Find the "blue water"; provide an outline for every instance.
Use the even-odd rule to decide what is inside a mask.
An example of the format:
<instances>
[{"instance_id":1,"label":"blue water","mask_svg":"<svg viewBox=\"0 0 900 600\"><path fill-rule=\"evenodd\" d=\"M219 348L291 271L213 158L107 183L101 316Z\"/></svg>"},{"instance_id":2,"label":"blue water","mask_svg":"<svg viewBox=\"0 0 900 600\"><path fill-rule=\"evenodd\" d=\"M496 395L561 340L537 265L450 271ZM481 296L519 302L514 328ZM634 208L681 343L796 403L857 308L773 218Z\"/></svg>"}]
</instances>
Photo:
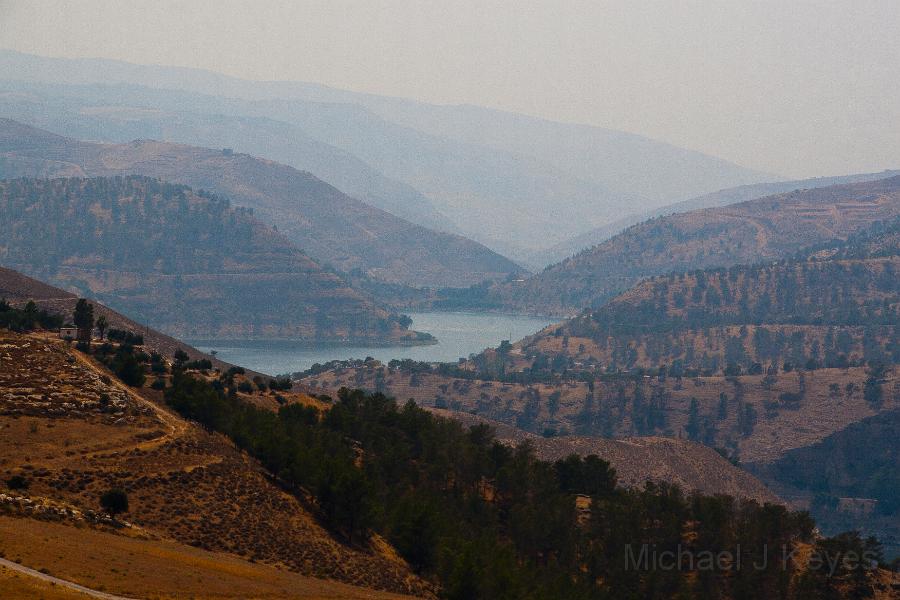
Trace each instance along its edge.
<instances>
[{"instance_id":1,"label":"blue water","mask_svg":"<svg viewBox=\"0 0 900 600\"><path fill-rule=\"evenodd\" d=\"M266 374L275 375L305 370L317 363L324 363L332 360L363 359L370 356L382 361L407 358L420 361L452 362L489 347L496 347L504 339L514 341L534 333L552 322L547 319L534 317L476 313L423 312L408 314L413 320L412 329L429 333L437 338L438 344L409 347L385 347L338 345L311 345L307 342L276 340L269 341L261 340L184 340L204 352L215 350L221 360Z\"/></svg>"}]
</instances>

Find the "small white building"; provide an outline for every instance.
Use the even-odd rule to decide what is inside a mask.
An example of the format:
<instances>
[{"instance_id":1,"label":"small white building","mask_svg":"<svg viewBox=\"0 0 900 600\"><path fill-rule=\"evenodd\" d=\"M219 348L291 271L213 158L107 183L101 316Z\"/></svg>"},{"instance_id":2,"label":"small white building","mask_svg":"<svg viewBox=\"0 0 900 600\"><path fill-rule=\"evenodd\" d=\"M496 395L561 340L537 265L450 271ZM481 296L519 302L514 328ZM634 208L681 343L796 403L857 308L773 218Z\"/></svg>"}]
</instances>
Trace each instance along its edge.
<instances>
[{"instance_id":1,"label":"small white building","mask_svg":"<svg viewBox=\"0 0 900 600\"><path fill-rule=\"evenodd\" d=\"M73 326L65 326L59 328L59 339L77 339L78 335L78 328Z\"/></svg>"}]
</instances>

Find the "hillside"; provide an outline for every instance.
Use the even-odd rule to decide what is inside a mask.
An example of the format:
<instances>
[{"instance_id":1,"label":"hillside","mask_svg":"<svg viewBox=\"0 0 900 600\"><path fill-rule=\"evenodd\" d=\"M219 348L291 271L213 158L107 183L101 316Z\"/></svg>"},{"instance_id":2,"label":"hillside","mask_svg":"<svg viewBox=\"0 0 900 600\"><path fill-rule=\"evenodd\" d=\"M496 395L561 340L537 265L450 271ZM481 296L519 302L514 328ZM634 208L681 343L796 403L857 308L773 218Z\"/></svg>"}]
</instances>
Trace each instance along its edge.
<instances>
[{"instance_id":1,"label":"hillside","mask_svg":"<svg viewBox=\"0 0 900 600\"><path fill-rule=\"evenodd\" d=\"M543 460L556 461L573 454L582 456L595 455L609 462L615 470L620 483L630 487L642 487L648 482L675 484L684 489L710 494L727 494L735 497L754 499L760 502L781 503L778 497L753 476L732 464L712 449L690 441L658 437L629 437L620 439L580 436L560 436L546 437L534 434L503 423L469 413L435 408L431 408L434 413L455 419L467 425L487 424L496 430L497 439L512 446L526 441L533 446L536 455Z\"/></svg>"},{"instance_id":2,"label":"hillside","mask_svg":"<svg viewBox=\"0 0 900 600\"><path fill-rule=\"evenodd\" d=\"M167 333L180 336L265 336L330 340L366 339L400 343L418 342L419 336L407 330L399 318L378 307L370 299L349 288L339 276L323 268L273 230L256 221L247 209L232 208L227 201L201 191L134 176L125 178L9 180L0 183L0 229L3 241L0 264L67 289L77 289L113 308L131 314Z\"/></svg>"},{"instance_id":3,"label":"hillside","mask_svg":"<svg viewBox=\"0 0 900 600\"><path fill-rule=\"evenodd\" d=\"M397 360L386 366L340 363L323 372L310 372L305 380L316 389L360 385L431 406L469 412L540 434L626 436L663 435L688 438L728 450L748 462L771 462L792 449L813 444L857 421L894 408L900 400L893 365L900 363L900 277L900 218L852 234L848 240L810 248L792 259L758 265L704 270L647 279L596 310L590 310L515 343L506 342L459 364L434 365Z\"/></svg>"},{"instance_id":4,"label":"hillside","mask_svg":"<svg viewBox=\"0 0 900 600\"><path fill-rule=\"evenodd\" d=\"M889 363L900 362L897 326L900 316L900 219L880 222L851 235L847 240L816 245L801 252L794 258L773 263L688 272L647 279L597 309L548 328L518 345L531 357L548 352L558 361L560 356L590 368L610 371L671 365L671 369L716 372L729 366L747 371L755 365L791 363L796 366L836 366L878 361Z\"/></svg>"},{"instance_id":5,"label":"hillside","mask_svg":"<svg viewBox=\"0 0 900 600\"><path fill-rule=\"evenodd\" d=\"M238 206L252 208L257 219L272 226L315 259L344 271L359 269L378 279L391 282L431 286L463 286L521 271L517 265L480 245L460 236L436 232L414 224L349 197L310 174L275 162L221 149L217 150L148 140L141 140L123 144L98 144L62 137L13 121L0 119L0 176L7 178L17 177L106 176L139 174L210 191L226 197Z\"/></svg>"},{"instance_id":6,"label":"hillside","mask_svg":"<svg viewBox=\"0 0 900 600\"><path fill-rule=\"evenodd\" d=\"M721 190L671 204L649 211L631 215L599 228L571 238L529 258L525 264L534 269L542 269L599 244L607 240L631 226L656 217L707 208L725 206L780 193L889 178L900 175L900 171L884 171L877 173L870 173L751 184Z\"/></svg>"},{"instance_id":7,"label":"hillside","mask_svg":"<svg viewBox=\"0 0 900 600\"><path fill-rule=\"evenodd\" d=\"M303 377L302 382L312 393L332 393L343 387L382 391L398 398L413 399L418 405L469 413L540 435L624 438L636 436L661 436L690 439L724 451L743 462L771 462L793 449L811 445L857 421L900 407L897 373L889 371L879 385L884 395L879 403L868 401L865 389L871 373L865 368L824 368L809 372L800 371L782 372L768 379L762 374L657 377L636 375L600 376L585 382L585 374L575 372L554 374L509 373L500 377L471 365L466 368L404 365L375 365L339 367ZM493 353L485 353L477 362L490 362Z\"/></svg>"},{"instance_id":8,"label":"hillside","mask_svg":"<svg viewBox=\"0 0 900 600\"><path fill-rule=\"evenodd\" d=\"M79 296L26 276L16 271L0 267L0 300L5 300L13 307L22 308L30 301L52 314L59 315L66 321L70 321ZM143 324L136 322L122 314L103 305L90 297L95 319L104 316L110 328L129 332L142 336L144 341L144 347L163 356L172 356L178 350L185 352L191 360L207 359L218 367L225 369L233 366L204 353L193 347Z\"/></svg>"},{"instance_id":9,"label":"hillside","mask_svg":"<svg viewBox=\"0 0 900 600\"><path fill-rule=\"evenodd\" d=\"M834 366L840 360L847 363L876 360L900 362L896 344L900 319L900 254L886 257L849 260L792 261L768 265L696 272L648 279L602 307L544 331L522 345L526 353L542 352L566 356L607 369L654 368L662 364L714 372L733 364L747 370L755 363L788 362L798 366L810 364Z\"/></svg>"},{"instance_id":10,"label":"hillside","mask_svg":"<svg viewBox=\"0 0 900 600\"><path fill-rule=\"evenodd\" d=\"M0 374L0 420L5 434L0 438L0 471L4 482L17 474L26 481L27 490L8 490L0 496L0 524L6 557L91 587L127 595L158 594L167 588L174 597L253 597L264 593L276 598L383 597L374 590L428 595L428 587L388 550L353 548L338 540L319 524L313 507L275 485L266 471L222 438L184 420L160 405L161 392L124 386L99 364L49 335L0 332L4 367ZM97 498L109 488L122 488L128 495L127 527L112 521L101 511ZM123 552L143 558L139 561L123 559ZM367 591L323 579L363 586ZM83 544L72 552L74 541Z\"/></svg>"},{"instance_id":11,"label":"hillside","mask_svg":"<svg viewBox=\"0 0 900 600\"><path fill-rule=\"evenodd\" d=\"M119 106L270 119L296 126L314 139L349 153L385 175L423 193L432 205L466 235L517 259L640 209L648 209L731 186L769 180L774 178L713 157L633 134L597 127L557 123L527 116L471 106L436 106L402 99L360 94L301 82L249 82L206 71L134 65L114 61L51 59L5 51L0 57L0 67L31 85L53 84L59 87L78 85L96 87L90 94L80 91L86 106Z\"/></svg>"},{"instance_id":12,"label":"hillside","mask_svg":"<svg viewBox=\"0 0 900 600\"><path fill-rule=\"evenodd\" d=\"M0 494L0 532L14 536L3 552L34 571L10 575L6 563L0 571L0 585L36 595L46 591L37 581L21 579L32 572L133 597L173 590L172 597L393 597L385 592L478 599L533 597L538 600L566 597L600 598L632 591L645 598L658 585L616 565L626 544L637 538L669 548L687 542L699 552L739 543L751 560L773 542L799 554L778 569L705 573L700 569L664 572L664 587L675 589L702 575L721 598L737 598L750 583L765 598L786 581L791 584L791 600L835 581L855 594L883 593L892 583L889 572L841 570L826 575L807 567L805 555L833 550L858 552L878 546L855 538L819 539L808 516L774 505L681 491L665 483L651 483L641 490L619 486L616 472L597 456L567 456L552 463L538 459L528 445L499 444L488 426L468 427L381 396L343 390L335 399L315 398L250 380L238 370L215 372L155 359L127 345L97 344L82 354L49 332L15 333L0 331L4 368L0 375L0 467L8 493ZM128 388L105 365L124 377L119 362L128 361L155 374L151 388L130 378ZM128 501L122 516L100 497L113 488ZM718 479L738 487L751 480L724 473ZM659 440L663 452L692 446ZM332 579L369 589L300 577L296 574ZM606 547L601 561L584 560L600 547ZM65 597L65 589L57 586L49 597ZM687 598L706 598L705 592L691 592Z\"/></svg>"},{"instance_id":13,"label":"hillside","mask_svg":"<svg viewBox=\"0 0 900 600\"><path fill-rule=\"evenodd\" d=\"M791 451L774 463L766 465L751 466L757 473L790 497L796 505L808 507L825 532L830 533L856 528L876 532L892 556L900 556L900 482L896 468L900 458L900 411L895 410L859 421L813 445Z\"/></svg>"},{"instance_id":14,"label":"hillside","mask_svg":"<svg viewBox=\"0 0 900 600\"><path fill-rule=\"evenodd\" d=\"M470 290L470 299L463 296L462 301L505 309L541 313L570 314L585 307L598 307L644 278L674 272L777 260L790 256L804 247L845 237L877 221L887 220L900 214L900 176L887 179L792 192L717 208L711 208L656 218L631 227L601 244L563 261L524 281Z\"/></svg>"}]
</instances>

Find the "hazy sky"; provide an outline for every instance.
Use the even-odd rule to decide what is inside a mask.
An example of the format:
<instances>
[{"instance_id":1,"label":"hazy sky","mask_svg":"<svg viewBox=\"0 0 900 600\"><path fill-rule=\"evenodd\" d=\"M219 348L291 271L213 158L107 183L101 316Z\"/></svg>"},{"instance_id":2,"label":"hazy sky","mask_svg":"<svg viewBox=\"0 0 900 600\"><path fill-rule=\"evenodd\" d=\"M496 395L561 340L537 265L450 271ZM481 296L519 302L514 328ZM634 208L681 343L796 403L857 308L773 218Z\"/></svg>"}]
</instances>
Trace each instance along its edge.
<instances>
[{"instance_id":1,"label":"hazy sky","mask_svg":"<svg viewBox=\"0 0 900 600\"><path fill-rule=\"evenodd\" d=\"M727 158L747 166L793 176L825 175L900 167L900 3L896 0L743 1L591 2L392 1L252 2L101 1L55 2L0 0L0 47L52 56L114 58L134 62L201 67L245 78L311 81L349 89L414 98L437 103L470 103L632 131Z\"/></svg>"}]
</instances>

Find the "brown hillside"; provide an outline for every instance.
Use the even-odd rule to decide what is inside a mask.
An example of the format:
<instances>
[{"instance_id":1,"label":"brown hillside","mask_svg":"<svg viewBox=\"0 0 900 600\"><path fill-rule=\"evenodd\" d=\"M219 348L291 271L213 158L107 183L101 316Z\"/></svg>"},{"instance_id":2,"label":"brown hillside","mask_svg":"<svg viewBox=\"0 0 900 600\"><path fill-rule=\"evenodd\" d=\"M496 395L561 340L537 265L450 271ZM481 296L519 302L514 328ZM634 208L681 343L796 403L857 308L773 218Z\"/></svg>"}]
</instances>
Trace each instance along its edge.
<instances>
[{"instance_id":1,"label":"brown hillside","mask_svg":"<svg viewBox=\"0 0 900 600\"><path fill-rule=\"evenodd\" d=\"M78 296L24 275L13 270L0 267L0 299L6 299L12 306L21 307L29 301L34 301L39 307L70 320L77 300ZM110 327L142 335L144 339L144 348L170 358L178 349L186 352L192 360L209 359L217 366L227 368L232 365L205 354L193 347L147 326L138 323L92 299L95 319L102 315L106 317Z\"/></svg>"},{"instance_id":2,"label":"brown hillside","mask_svg":"<svg viewBox=\"0 0 900 600\"><path fill-rule=\"evenodd\" d=\"M420 286L466 286L491 278L501 278L521 270L517 265L476 242L460 236L430 230L349 197L312 175L269 160L217 150L141 139L127 144L96 144L59 136L9 120L0 119L0 177L87 177L140 174L211 191L229 198L235 205L252 208L258 219L272 226L314 258L344 271L359 269L380 280Z\"/></svg>"},{"instance_id":3,"label":"brown hillside","mask_svg":"<svg viewBox=\"0 0 900 600\"><path fill-rule=\"evenodd\" d=\"M4 541L3 550L7 558L28 567L92 589L102 588L105 592L135 598L201 599L256 598L318 600L353 599L398 600L409 597L306 576L259 562L251 562L226 553L208 551L171 541L139 536L122 535L96 528L74 527L67 523L0 515L0 536ZM84 600L86 596L14 571L0 566L0 588L11 598L18 600Z\"/></svg>"},{"instance_id":4,"label":"brown hillside","mask_svg":"<svg viewBox=\"0 0 900 600\"><path fill-rule=\"evenodd\" d=\"M411 373L378 365L357 368L337 369L301 380L315 393L331 393L343 386L380 390L401 400L414 399L420 406L447 408L519 427L535 434L550 429L562 435L572 433L621 438L652 435L686 438L692 399L697 399L702 440L713 446L736 450L741 462L770 462L790 450L814 443L856 421L900 406L900 381L890 372L882 386L885 398L880 406L871 406L864 398L863 389L868 376L866 368L822 369L811 372L779 373L770 384L760 375L666 378L664 382L648 377L626 377L595 381L592 393L588 384L575 380L527 384L453 377L434 373ZM718 416L722 393L726 395L724 417ZM748 420L748 411L756 416Z\"/></svg>"},{"instance_id":5,"label":"brown hillside","mask_svg":"<svg viewBox=\"0 0 900 600\"><path fill-rule=\"evenodd\" d=\"M538 354L566 358L570 370L654 368L664 365L715 372L732 363L747 369L754 363L826 366L874 360L896 362L900 303L900 255L873 258L813 260L698 272L647 279L598 309L550 327L516 345L518 350L507 357L508 369L527 369Z\"/></svg>"},{"instance_id":6,"label":"brown hillside","mask_svg":"<svg viewBox=\"0 0 900 600\"><path fill-rule=\"evenodd\" d=\"M31 510L7 496L0 509L18 518L35 518L59 521L62 525L84 527L146 540L187 544L212 553L222 553L223 566L234 556L293 572L398 593L428 594L427 588L387 549L349 547L333 539L318 523L304 503L276 487L263 469L220 436L212 435L170 413L160 405L158 393L145 389L138 393L113 380L90 359L47 335L0 332L0 428L0 472L4 481L14 474L27 478ZM129 498L128 527L117 529L98 511L98 495L114 486L125 490ZM25 561L43 567L50 556L22 546L17 552ZM51 567L58 573L75 574L75 566L65 560ZM108 581L123 586L121 578L113 574ZM41 547L52 553L53 542ZM141 575L127 589L141 584ZM185 552L171 547L170 552Z\"/></svg>"},{"instance_id":7,"label":"brown hillside","mask_svg":"<svg viewBox=\"0 0 900 600\"><path fill-rule=\"evenodd\" d=\"M207 193L142 177L39 180L20 179L0 181L0 234L5 241L0 251L1 264L69 289L77 289L172 335L202 337L281 337L334 340L365 339L405 343L417 341L417 336L363 293L353 290L339 275L319 265L281 235L254 219L247 209L232 208L228 202Z\"/></svg>"},{"instance_id":8,"label":"brown hillside","mask_svg":"<svg viewBox=\"0 0 900 600\"><path fill-rule=\"evenodd\" d=\"M609 240L551 267L527 280L497 286L488 293L491 304L498 307L534 312L568 314L586 307L599 306L644 278L665 273L760 262L785 258L808 246L837 238L843 239L877 221L888 220L900 214L900 180L900 176L881 180L791 192L722 207L699 210L656 218L634 226Z\"/></svg>"},{"instance_id":9,"label":"brown hillside","mask_svg":"<svg viewBox=\"0 0 900 600\"><path fill-rule=\"evenodd\" d=\"M468 426L484 423L494 428L500 441L513 445L526 441L532 444L538 457L543 460L554 461L572 454L584 456L593 454L609 462L616 471L618 482L629 487L641 487L648 481L673 483L686 490L698 491L707 494L723 494L765 502L780 503L778 497L753 476L730 463L713 449L685 440L656 437L631 437L618 440L581 436L563 436L548 438L527 432L508 425L469 413L432 408L435 413L459 420Z\"/></svg>"}]
</instances>

